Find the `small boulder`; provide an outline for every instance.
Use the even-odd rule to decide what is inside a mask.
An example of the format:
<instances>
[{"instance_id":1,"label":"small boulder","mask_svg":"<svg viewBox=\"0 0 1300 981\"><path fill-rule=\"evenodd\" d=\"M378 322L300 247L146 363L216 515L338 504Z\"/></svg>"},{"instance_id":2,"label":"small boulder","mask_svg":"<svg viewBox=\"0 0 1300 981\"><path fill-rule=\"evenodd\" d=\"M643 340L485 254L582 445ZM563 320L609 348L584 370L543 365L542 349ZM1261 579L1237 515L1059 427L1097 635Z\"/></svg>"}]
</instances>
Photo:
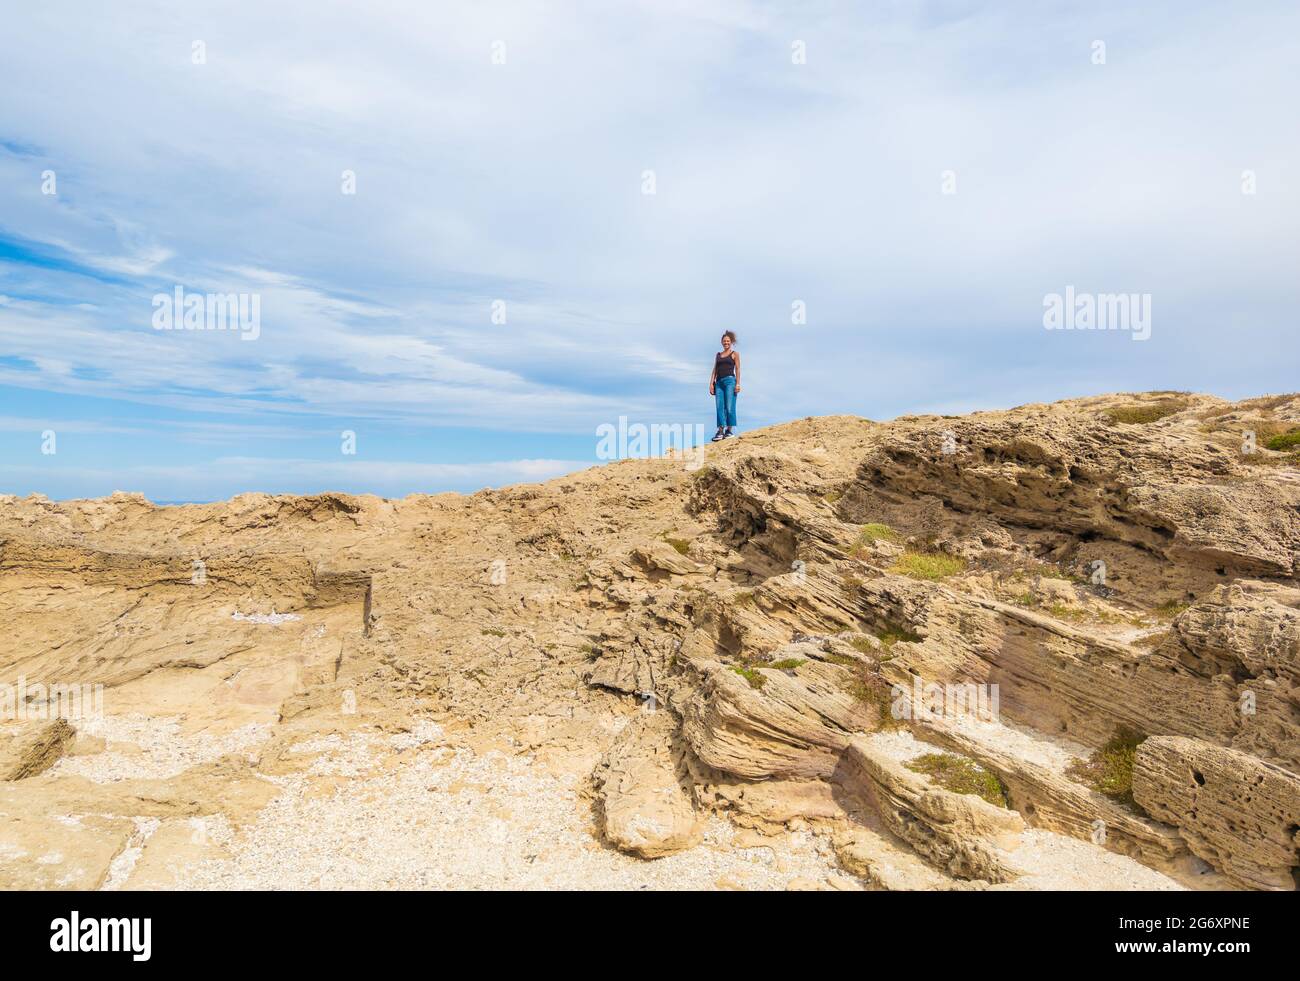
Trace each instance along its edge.
<instances>
[{"instance_id":1,"label":"small boulder","mask_svg":"<svg viewBox=\"0 0 1300 981\"><path fill-rule=\"evenodd\" d=\"M605 837L619 849L649 859L661 857L690 848L700 841L702 830L691 795L683 781L682 749L675 719L670 712L663 710L639 714L626 727L593 773L603 814Z\"/></svg>"}]
</instances>

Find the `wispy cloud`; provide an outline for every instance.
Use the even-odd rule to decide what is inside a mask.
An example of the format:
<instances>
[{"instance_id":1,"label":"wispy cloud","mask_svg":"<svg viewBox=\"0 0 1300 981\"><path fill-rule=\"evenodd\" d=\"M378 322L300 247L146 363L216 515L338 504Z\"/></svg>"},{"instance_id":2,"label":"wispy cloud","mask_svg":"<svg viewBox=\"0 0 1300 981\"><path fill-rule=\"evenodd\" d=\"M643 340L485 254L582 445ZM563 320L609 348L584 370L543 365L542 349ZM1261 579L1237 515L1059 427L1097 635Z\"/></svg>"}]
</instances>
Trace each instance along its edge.
<instances>
[{"instance_id":1,"label":"wispy cloud","mask_svg":"<svg viewBox=\"0 0 1300 981\"><path fill-rule=\"evenodd\" d=\"M706 378L719 331L738 329L746 366L740 415L745 426L816 413L856 412L878 418L933 406L1035 401L1100 390L1182 387L1238 394L1294 387L1294 367L1271 353L1292 334L1300 292L1298 129L1287 125L1297 93L1300 11L1278 0L1222 14L1177 3L1038 4L1027 10L969 1L892 5L642 2L621 5L449 4L315 5L310 19L252 1L160 20L154 3L127 2L76 13L39 3L8 12L0 52L0 386L64 419L103 412L106 424L150 432L148 443L111 442L124 470L221 424L284 434L281 453L307 457L318 433L348 424L387 428L395 452L457 462L435 436L443 426L480 429L484 453L524 432L571 460L576 438L621 415L663 421L709 420ZM1152 340L1042 331L1041 297L1066 287L1154 294ZM198 292L254 292L261 298L260 338L152 330L151 297L179 285ZM1241 194L1243 171L1256 175L1257 194Z\"/></svg>"}]
</instances>

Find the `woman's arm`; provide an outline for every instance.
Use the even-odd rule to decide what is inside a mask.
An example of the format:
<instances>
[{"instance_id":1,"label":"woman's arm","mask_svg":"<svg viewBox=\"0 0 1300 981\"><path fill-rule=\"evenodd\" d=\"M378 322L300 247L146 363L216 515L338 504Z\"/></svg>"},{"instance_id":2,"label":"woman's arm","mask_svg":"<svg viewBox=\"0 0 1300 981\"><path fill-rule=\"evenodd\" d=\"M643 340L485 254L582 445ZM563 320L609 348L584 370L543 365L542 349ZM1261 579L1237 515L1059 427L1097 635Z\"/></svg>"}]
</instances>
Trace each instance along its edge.
<instances>
[{"instance_id":1,"label":"woman's arm","mask_svg":"<svg viewBox=\"0 0 1300 981\"><path fill-rule=\"evenodd\" d=\"M739 352L733 351L731 355L734 364L735 372L735 390L738 394L741 389L741 370L740 357Z\"/></svg>"},{"instance_id":2,"label":"woman's arm","mask_svg":"<svg viewBox=\"0 0 1300 981\"><path fill-rule=\"evenodd\" d=\"M716 357L715 359L710 378L709 387L709 395L715 395L715 388L717 368Z\"/></svg>"}]
</instances>

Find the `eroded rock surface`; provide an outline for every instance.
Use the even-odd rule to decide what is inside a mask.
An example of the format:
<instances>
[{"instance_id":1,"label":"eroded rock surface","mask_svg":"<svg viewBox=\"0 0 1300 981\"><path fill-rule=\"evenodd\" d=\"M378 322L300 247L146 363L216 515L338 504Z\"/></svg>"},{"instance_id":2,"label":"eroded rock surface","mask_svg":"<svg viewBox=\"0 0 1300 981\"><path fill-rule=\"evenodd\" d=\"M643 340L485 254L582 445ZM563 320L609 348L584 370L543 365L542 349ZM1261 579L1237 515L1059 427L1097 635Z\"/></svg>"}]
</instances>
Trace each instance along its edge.
<instances>
[{"instance_id":1,"label":"eroded rock surface","mask_svg":"<svg viewBox=\"0 0 1300 981\"><path fill-rule=\"evenodd\" d=\"M1230 403L1207 395L1109 395L962 417L812 418L742 435L684 458L622 461L547 482L459 496L244 495L219 504L159 507L131 493L88 502L0 497L0 685L30 684L22 718L40 718L42 691L103 688L102 713L31 731L0 726L0 885L50 888L556 886L783 888L1144 888L1295 888L1300 719L1300 472L1288 451L1242 452L1242 432L1300 429L1300 398L1281 396ZM900 733L917 742L911 753L955 753L998 778L1007 808L947 789L879 749ZM1131 799L1090 786L1085 761L1124 734L1138 741ZM912 702L917 684L988 700L973 723L960 701L936 712Z\"/></svg>"},{"instance_id":2,"label":"eroded rock surface","mask_svg":"<svg viewBox=\"0 0 1300 981\"><path fill-rule=\"evenodd\" d=\"M1194 853L1219 868L1240 888L1293 890L1297 887L1297 855L1300 851L1300 777L1289 771L1236 750L1223 748L1185 737L1154 736L1141 744L1137 753L1132 792L1138 804L1150 814L1178 827Z\"/></svg>"},{"instance_id":3,"label":"eroded rock surface","mask_svg":"<svg viewBox=\"0 0 1300 981\"><path fill-rule=\"evenodd\" d=\"M933 864L959 878L999 883L1015 878L1000 853L1016 850L1025 824L1018 813L992 805L974 794L956 793L933 785L926 776L914 772L863 740L853 740L845 754L843 779L850 789L865 797L882 819L886 827Z\"/></svg>"},{"instance_id":4,"label":"eroded rock surface","mask_svg":"<svg viewBox=\"0 0 1300 981\"><path fill-rule=\"evenodd\" d=\"M656 858L687 849L698 842L703 829L696 813L675 721L669 712L650 712L633 719L620 734L595 771L595 781L601 804L604 835L617 847L645 858Z\"/></svg>"}]
</instances>

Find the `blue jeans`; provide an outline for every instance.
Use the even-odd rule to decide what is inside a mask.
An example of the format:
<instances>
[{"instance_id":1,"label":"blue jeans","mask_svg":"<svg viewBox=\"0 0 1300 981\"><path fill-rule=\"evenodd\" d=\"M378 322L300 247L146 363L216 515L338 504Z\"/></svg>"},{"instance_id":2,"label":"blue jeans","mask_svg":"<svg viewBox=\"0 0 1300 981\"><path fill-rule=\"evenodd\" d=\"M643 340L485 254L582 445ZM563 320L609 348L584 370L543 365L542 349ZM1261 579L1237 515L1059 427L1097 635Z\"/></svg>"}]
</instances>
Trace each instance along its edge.
<instances>
[{"instance_id":1,"label":"blue jeans","mask_svg":"<svg viewBox=\"0 0 1300 981\"><path fill-rule=\"evenodd\" d=\"M734 428L736 424L736 380L734 376L726 376L715 380L716 419L718 428L730 427Z\"/></svg>"}]
</instances>

